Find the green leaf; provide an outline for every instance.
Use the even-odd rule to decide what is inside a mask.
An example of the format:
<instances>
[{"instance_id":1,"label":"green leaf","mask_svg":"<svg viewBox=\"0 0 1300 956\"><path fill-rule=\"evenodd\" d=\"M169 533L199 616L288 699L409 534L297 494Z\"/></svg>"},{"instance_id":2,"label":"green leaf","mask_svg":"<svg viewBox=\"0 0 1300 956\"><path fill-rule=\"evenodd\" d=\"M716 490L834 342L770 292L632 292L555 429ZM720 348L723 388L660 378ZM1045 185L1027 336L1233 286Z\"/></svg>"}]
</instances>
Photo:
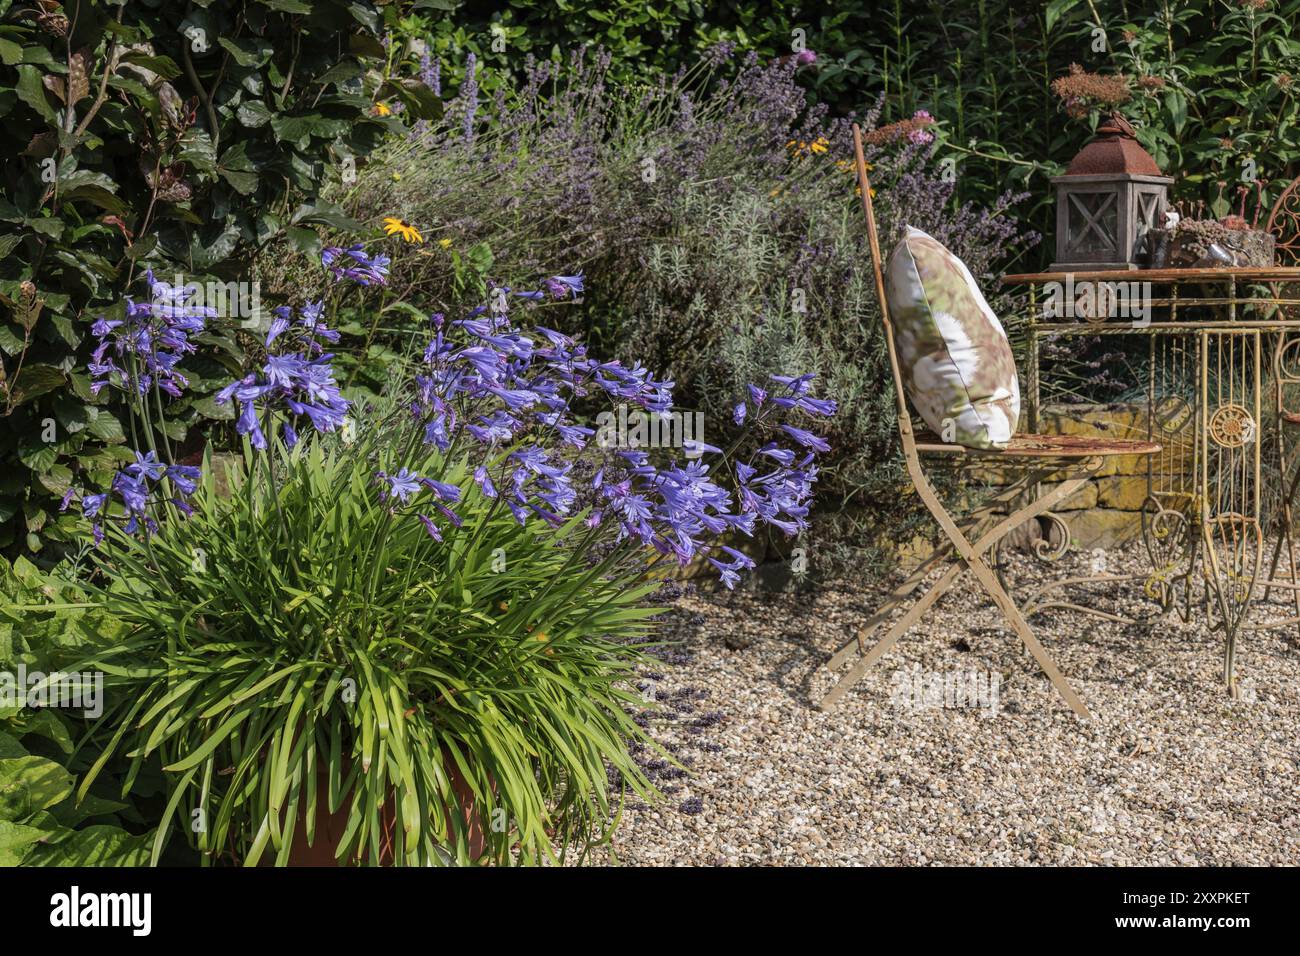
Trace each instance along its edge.
<instances>
[{"instance_id":1,"label":"green leaf","mask_svg":"<svg viewBox=\"0 0 1300 956\"><path fill-rule=\"evenodd\" d=\"M56 111L52 105L42 79L42 73L38 67L25 64L17 67L19 78L15 88L18 97L34 109L43 119L52 124L56 122Z\"/></svg>"},{"instance_id":2,"label":"green leaf","mask_svg":"<svg viewBox=\"0 0 1300 956\"><path fill-rule=\"evenodd\" d=\"M54 761L34 755L0 760L0 818L18 820L55 805L72 793L75 782L74 776Z\"/></svg>"},{"instance_id":3,"label":"green leaf","mask_svg":"<svg viewBox=\"0 0 1300 956\"><path fill-rule=\"evenodd\" d=\"M181 69L172 58L164 55L151 55L139 50L131 50L121 56L123 62L134 64L156 74L163 80L175 80L181 73Z\"/></svg>"},{"instance_id":4,"label":"green leaf","mask_svg":"<svg viewBox=\"0 0 1300 956\"><path fill-rule=\"evenodd\" d=\"M67 381L65 373L56 367L40 364L24 365L24 366L11 383L11 400L14 405L25 404L40 396L63 386Z\"/></svg>"},{"instance_id":5,"label":"green leaf","mask_svg":"<svg viewBox=\"0 0 1300 956\"><path fill-rule=\"evenodd\" d=\"M300 252L314 257L319 255L322 247L321 239L315 230L297 226L289 227L286 234L293 248Z\"/></svg>"},{"instance_id":6,"label":"green leaf","mask_svg":"<svg viewBox=\"0 0 1300 956\"><path fill-rule=\"evenodd\" d=\"M135 867L148 865L153 838L151 834L132 835L116 827L105 825L96 825L75 832L53 844L39 846L24 858L23 865L49 867L91 866L96 867Z\"/></svg>"},{"instance_id":7,"label":"green leaf","mask_svg":"<svg viewBox=\"0 0 1300 956\"><path fill-rule=\"evenodd\" d=\"M232 57L239 66L249 68L257 68L263 66L270 58L274 51L274 47L268 42L251 38L232 39L225 37L220 37L217 42L230 53Z\"/></svg>"},{"instance_id":8,"label":"green leaf","mask_svg":"<svg viewBox=\"0 0 1300 956\"><path fill-rule=\"evenodd\" d=\"M44 472L53 466L57 459L57 451L53 446L37 439L28 439L19 443L17 455L20 461L33 471Z\"/></svg>"},{"instance_id":9,"label":"green leaf","mask_svg":"<svg viewBox=\"0 0 1300 956\"><path fill-rule=\"evenodd\" d=\"M236 116L240 123L246 127L253 128L259 128L265 125L272 117L271 111L261 99L243 101L236 109Z\"/></svg>"},{"instance_id":10,"label":"green leaf","mask_svg":"<svg viewBox=\"0 0 1300 956\"><path fill-rule=\"evenodd\" d=\"M246 143L240 142L223 152L218 167L218 173L238 192L243 195L249 195L256 190L261 180L256 166L246 154Z\"/></svg>"},{"instance_id":11,"label":"green leaf","mask_svg":"<svg viewBox=\"0 0 1300 956\"><path fill-rule=\"evenodd\" d=\"M257 0L257 2L274 10L285 13L304 14L310 13L312 9L310 5L302 0Z\"/></svg>"},{"instance_id":12,"label":"green leaf","mask_svg":"<svg viewBox=\"0 0 1300 956\"><path fill-rule=\"evenodd\" d=\"M192 406L199 414L208 419L215 420L233 420L237 417L234 402L227 402L219 405L211 395L192 402Z\"/></svg>"},{"instance_id":13,"label":"green leaf","mask_svg":"<svg viewBox=\"0 0 1300 956\"><path fill-rule=\"evenodd\" d=\"M17 865L24 855L22 851L48 838L51 830L41 827L16 823L0 819L0 861L8 859L11 865Z\"/></svg>"}]
</instances>

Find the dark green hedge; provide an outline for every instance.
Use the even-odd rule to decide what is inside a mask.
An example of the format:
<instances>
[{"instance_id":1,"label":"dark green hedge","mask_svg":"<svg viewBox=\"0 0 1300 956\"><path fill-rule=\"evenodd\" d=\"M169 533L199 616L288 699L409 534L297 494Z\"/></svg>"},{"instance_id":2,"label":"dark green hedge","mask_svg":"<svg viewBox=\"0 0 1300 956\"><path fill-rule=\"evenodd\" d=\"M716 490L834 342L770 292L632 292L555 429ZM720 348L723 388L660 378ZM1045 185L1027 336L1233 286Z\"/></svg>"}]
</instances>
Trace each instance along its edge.
<instances>
[{"instance_id":1,"label":"dark green hedge","mask_svg":"<svg viewBox=\"0 0 1300 956\"><path fill-rule=\"evenodd\" d=\"M121 315L126 295L148 300L143 274L150 268L162 279L201 283L251 282L247 266L257 247L284 233L304 249L317 243L314 224L340 222L340 214L314 199L329 177L375 147L397 120L371 115L379 73L367 73L382 52L382 17L376 6L355 0L221 0L188 4L155 0L0 2L0 548L35 551L66 538L76 518L57 513L58 500L70 484L94 486L107 480L126 451L129 430L119 397L108 388L93 396L85 365L94 345L89 328L98 317ZM242 330L259 324L255 287L227 287L235 295L184 367L192 388L167 406L167 438L193 452L206 421L230 415L210 398L240 368ZM422 90L383 91L407 100L413 111L435 108Z\"/></svg>"}]
</instances>

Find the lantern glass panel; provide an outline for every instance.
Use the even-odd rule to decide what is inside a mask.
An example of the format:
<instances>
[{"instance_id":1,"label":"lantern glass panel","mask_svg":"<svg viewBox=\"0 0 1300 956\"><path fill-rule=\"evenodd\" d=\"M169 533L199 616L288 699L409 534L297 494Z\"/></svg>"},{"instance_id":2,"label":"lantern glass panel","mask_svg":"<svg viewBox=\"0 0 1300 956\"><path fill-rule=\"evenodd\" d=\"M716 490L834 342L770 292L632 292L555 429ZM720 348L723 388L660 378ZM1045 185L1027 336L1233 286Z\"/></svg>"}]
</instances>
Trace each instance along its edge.
<instances>
[{"instance_id":1,"label":"lantern glass panel","mask_svg":"<svg viewBox=\"0 0 1300 956\"><path fill-rule=\"evenodd\" d=\"M1103 192L1067 193L1071 205L1069 226L1070 234L1069 252L1073 254L1110 254L1116 251L1118 205L1116 192Z\"/></svg>"}]
</instances>

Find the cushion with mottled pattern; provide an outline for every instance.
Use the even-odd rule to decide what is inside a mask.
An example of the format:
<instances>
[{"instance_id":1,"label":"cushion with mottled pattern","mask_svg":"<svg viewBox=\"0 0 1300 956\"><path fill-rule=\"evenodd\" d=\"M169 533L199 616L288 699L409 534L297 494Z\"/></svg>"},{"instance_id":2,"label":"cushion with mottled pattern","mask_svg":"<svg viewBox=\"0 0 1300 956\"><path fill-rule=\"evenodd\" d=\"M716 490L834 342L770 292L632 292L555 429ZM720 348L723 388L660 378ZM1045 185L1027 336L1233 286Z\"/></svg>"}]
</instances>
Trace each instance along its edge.
<instances>
[{"instance_id":1,"label":"cushion with mottled pattern","mask_svg":"<svg viewBox=\"0 0 1300 956\"><path fill-rule=\"evenodd\" d=\"M909 398L922 419L945 441L979 449L1005 446L1015 432L1020 409L1020 396L1014 357L1005 331L978 288L965 264L932 236L910 226L886 263L886 291L898 356Z\"/></svg>"}]
</instances>

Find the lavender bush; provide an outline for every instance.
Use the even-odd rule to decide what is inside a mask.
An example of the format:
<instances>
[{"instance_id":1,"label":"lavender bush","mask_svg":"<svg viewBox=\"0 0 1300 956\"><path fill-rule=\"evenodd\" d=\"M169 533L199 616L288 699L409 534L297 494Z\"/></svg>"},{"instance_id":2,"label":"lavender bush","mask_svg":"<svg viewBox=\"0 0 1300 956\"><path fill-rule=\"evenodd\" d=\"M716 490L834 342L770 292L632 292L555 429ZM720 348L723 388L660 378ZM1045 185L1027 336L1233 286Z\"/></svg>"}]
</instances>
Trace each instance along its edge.
<instances>
[{"instance_id":1,"label":"lavender bush","mask_svg":"<svg viewBox=\"0 0 1300 956\"><path fill-rule=\"evenodd\" d=\"M829 540L860 541L881 507L898 512L898 469L888 379L862 216L854 194L847 120L807 106L799 71L816 68L797 59L765 63L750 56L736 63L725 45L692 67L644 86L611 86L607 54L576 52L566 67L532 62L513 95L499 92L489 107L468 83L450 100L444 124L415 128L366 171L343 201L353 215L371 223L392 215L419 225L426 240L420 254L393 268L393 289L428 308L444 309L471 290L545 271L583 272L591 282L584 309L561 309L551 323L603 346L635 354L674 381L682 404L704 411L706 431L723 444L732 433L730 395L747 382L790 367L812 370L842 402L819 490L824 514L840 517ZM954 187L930 161L929 117L917 116L901 136L882 126L867 150L885 248L906 222L929 231L960 255L992 294L994 269L1037 239L1007 217L1011 194L990 208L955 205ZM1006 295L991 294L991 304L1004 314L1014 311ZM877 130L877 109L856 118L869 130Z\"/></svg>"}]
</instances>

